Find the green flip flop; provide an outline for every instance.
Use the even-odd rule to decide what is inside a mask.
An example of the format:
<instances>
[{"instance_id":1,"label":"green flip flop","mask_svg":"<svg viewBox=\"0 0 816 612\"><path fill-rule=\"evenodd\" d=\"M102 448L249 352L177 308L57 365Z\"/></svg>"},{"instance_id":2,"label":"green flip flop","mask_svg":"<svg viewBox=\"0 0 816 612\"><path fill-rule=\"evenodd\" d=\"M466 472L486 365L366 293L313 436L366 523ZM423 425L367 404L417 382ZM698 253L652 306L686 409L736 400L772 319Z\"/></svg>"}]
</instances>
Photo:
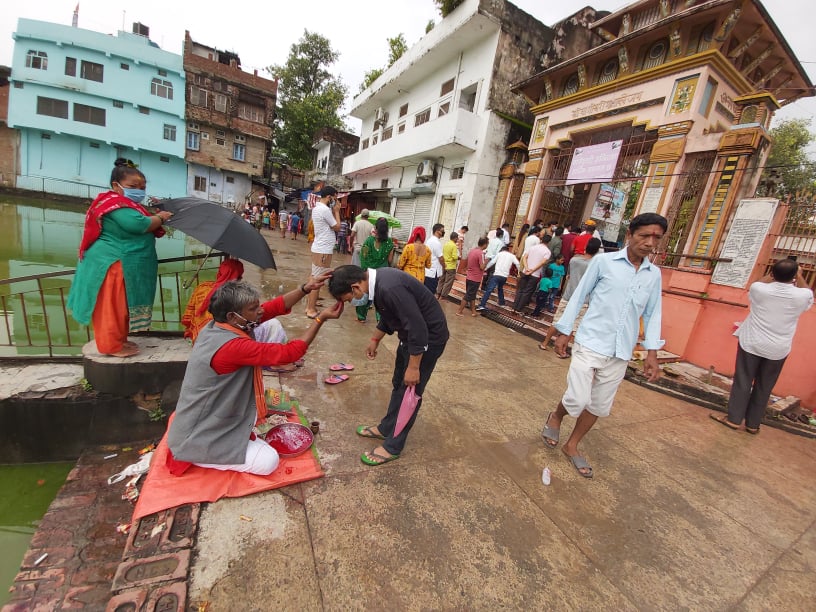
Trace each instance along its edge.
<instances>
[{"instance_id":1,"label":"green flip flop","mask_svg":"<svg viewBox=\"0 0 816 612\"><path fill-rule=\"evenodd\" d=\"M384 440L386 438L380 434L375 433L373 430L373 426L367 426L361 425L356 428L356 434L362 437L376 439Z\"/></svg>"},{"instance_id":2,"label":"green flip flop","mask_svg":"<svg viewBox=\"0 0 816 612\"><path fill-rule=\"evenodd\" d=\"M371 466L379 466L397 459L401 456L399 455L388 455L387 457L379 454L373 451L368 452L370 453L363 453L361 456L361 461L365 464ZM368 457L368 455L372 455L372 456L377 458L379 460L374 460Z\"/></svg>"}]
</instances>

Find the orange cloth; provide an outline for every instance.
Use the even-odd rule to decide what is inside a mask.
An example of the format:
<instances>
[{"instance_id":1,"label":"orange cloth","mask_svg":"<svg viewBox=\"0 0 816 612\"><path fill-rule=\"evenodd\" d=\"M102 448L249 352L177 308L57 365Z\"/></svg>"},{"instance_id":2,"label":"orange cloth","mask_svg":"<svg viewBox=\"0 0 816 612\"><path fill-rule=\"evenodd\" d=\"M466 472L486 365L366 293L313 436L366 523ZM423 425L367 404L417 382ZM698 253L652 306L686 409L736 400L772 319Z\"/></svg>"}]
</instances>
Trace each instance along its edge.
<instances>
[{"instance_id":1,"label":"orange cloth","mask_svg":"<svg viewBox=\"0 0 816 612\"><path fill-rule=\"evenodd\" d=\"M167 465L168 446L166 432L153 455L150 468L141 490L132 519L134 524L141 518L166 509L190 503L213 502L224 497L240 497L322 477L324 474L313 452L308 451L295 458L281 458L279 466L269 477L231 471L221 471L193 465L180 476L172 476ZM296 414L288 417L290 422L300 422ZM172 422L173 414L168 425Z\"/></svg>"},{"instance_id":2,"label":"orange cloth","mask_svg":"<svg viewBox=\"0 0 816 612\"><path fill-rule=\"evenodd\" d=\"M116 261L109 268L99 292L92 315L92 324L98 351L103 354L111 354L121 351L128 335L129 327L129 313L122 266L121 261Z\"/></svg>"},{"instance_id":3,"label":"orange cloth","mask_svg":"<svg viewBox=\"0 0 816 612\"><path fill-rule=\"evenodd\" d=\"M203 326L211 320L211 315L205 310L202 315L197 313L205 300L209 302L210 294L215 285L215 281L204 281L198 285L191 295L183 315L181 321L185 329L184 337L189 338L194 343Z\"/></svg>"},{"instance_id":4,"label":"orange cloth","mask_svg":"<svg viewBox=\"0 0 816 612\"><path fill-rule=\"evenodd\" d=\"M313 242L315 237L314 232L314 225L312 220L310 216L310 220L307 227L307 240L308 244Z\"/></svg>"}]
</instances>

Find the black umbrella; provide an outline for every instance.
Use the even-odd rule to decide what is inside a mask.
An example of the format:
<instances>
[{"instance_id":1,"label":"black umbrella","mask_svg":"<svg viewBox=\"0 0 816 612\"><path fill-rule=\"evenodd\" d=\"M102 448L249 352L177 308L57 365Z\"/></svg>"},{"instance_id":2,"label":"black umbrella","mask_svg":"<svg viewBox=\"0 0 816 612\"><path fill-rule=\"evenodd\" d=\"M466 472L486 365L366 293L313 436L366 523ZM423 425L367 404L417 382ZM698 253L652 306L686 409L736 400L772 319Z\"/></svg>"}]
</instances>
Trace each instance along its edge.
<instances>
[{"instance_id":1,"label":"black umbrella","mask_svg":"<svg viewBox=\"0 0 816 612\"><path fill-rule=\"evenodd\" d=\"M190 236L211 247L228 253L234 257L248 261L262 268L277 268L268 244L258 230L233 211L203 199L192 197L182 197L157 201L156 208L173 212L173 217L165 224Z\"/></svg>"}]
</instances>

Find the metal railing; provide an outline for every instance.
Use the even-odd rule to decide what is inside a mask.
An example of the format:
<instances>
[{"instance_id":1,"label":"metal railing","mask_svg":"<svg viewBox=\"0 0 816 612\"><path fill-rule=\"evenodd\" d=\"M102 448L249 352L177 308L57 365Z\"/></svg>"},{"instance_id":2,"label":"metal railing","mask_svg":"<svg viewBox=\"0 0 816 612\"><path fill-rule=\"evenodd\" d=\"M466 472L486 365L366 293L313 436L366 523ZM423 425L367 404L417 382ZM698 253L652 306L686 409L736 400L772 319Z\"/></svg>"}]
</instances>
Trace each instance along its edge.
<instances>
[{"instance_id":1,"label":"metal railing","mask_svg":"<svg viewBox=\"0 0 816 612\"><path fill-rule=\"evenodd\" d=\"M67 270L0 280L0 358L45 357L73 357L80 354L82 346L93 338L92 329L71 319L66 307L67 296L75 270ZM192 291L202 275L213 277L223 253L159 259L158 290L154 305L152 329L165 331L182 331L181 319ZM190 269L184 269L185 262L205 260Z\"/></svg>"}]
</instances>

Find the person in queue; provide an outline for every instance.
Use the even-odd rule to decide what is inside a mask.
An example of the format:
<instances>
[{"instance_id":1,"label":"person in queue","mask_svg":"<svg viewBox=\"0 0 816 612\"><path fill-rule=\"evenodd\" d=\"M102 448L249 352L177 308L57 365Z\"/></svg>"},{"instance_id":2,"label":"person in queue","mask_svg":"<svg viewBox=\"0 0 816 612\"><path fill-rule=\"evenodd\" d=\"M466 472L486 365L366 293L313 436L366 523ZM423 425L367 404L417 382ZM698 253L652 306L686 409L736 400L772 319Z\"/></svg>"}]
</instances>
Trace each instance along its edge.
<instances>
[{"instance_id":1,"label":"person in queue","mask_svg":"<svg viewBox=\"0 0 816 612\"><path fill-rule=\"evenodd\" d=\"M201 467L267 475L277 468L279 460L277 452L268 444L252 435L254 424L267 415L261 366L291 363L303 357L325 321L338 318L343 312L343 303L339 301L318 314L311 325L300 338L284 344L256 342L252 331L257 325L276 316L289 313L293 305L321 287L330 275L325 274L309 280L298 288L261 305L258 289L243 281L230 281L217 288L210 299L209 311L213 318L200 332L190 355L174 417L169 429L167 439L169 449L168 464L171 474L180 475L193 464Z\"/></svg>"},{"instance_id":2,"label":"person in queue","mask_svg":"<svg viewBox=\"0 0 816 612\"><path fill-rule=\"evenodd\" d=\"M150 327L157 282L158 261L154 241L166 233L162 226L173 214L167 210L152 214L141 205L146 195L146 176L129 160L120 158L115 161L110 180L111 189L98 195L86 213L83 235L79 249L79 260L67 303L74 319L84 325L92 324L97 348L101 354L127 358L139 352L138 344L127 340L129 332L147 331Z\"/></svg>"}]
</instances>

